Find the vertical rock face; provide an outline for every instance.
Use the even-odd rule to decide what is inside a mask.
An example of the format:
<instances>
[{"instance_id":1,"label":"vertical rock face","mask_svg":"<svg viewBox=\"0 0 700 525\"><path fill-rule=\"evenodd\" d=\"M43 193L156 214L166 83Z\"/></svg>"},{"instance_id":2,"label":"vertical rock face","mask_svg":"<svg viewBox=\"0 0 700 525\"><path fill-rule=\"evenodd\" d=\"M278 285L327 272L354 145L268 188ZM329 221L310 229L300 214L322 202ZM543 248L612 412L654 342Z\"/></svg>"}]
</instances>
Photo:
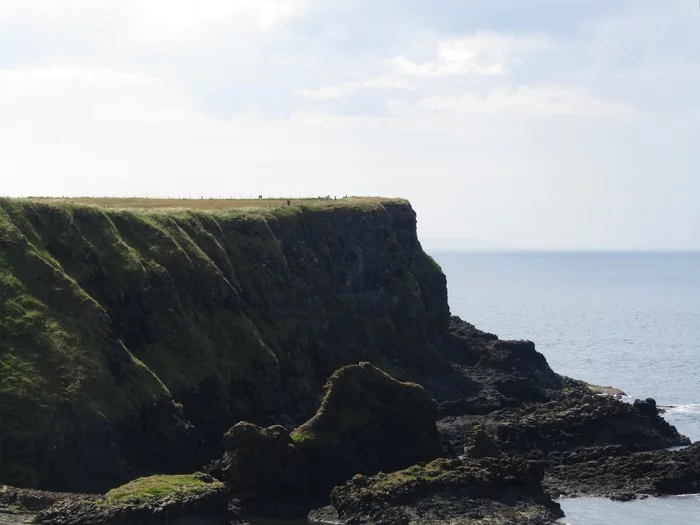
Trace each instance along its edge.
<instances>
[{"instance_id":1,"label":"vertical rock face","mask_svg":"<svg viewBox=\"0 0 700 525\"><path fill-rule=\"evenodd\" d=\"M304 420L314 413L324 381L336 368L367 360L398 376L442 367L443 361L433 344L449 323L445 278L439 267L422 250L416 235L416 215L406 201L356 201L349 204L221 213L178 211L152 212L0 200L0 482L47 488L96 490L154 472L179 472L201 466L203 460L218 453L221 435L231 424L243 419L264 424Z\"/></svg>"}]
</instances>

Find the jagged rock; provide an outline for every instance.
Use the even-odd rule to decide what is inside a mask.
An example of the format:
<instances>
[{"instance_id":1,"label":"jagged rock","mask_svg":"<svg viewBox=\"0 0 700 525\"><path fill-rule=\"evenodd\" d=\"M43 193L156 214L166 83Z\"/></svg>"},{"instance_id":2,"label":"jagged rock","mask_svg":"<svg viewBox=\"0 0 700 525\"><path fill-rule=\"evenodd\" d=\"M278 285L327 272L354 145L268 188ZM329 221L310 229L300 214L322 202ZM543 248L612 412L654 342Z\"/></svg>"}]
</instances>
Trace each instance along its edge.
<instances>
[{"instance_id":1,"label":"jagged rock","mask_svg":"<svg viewBox=\"0 0 700 525\"><path fill-rule=\"evenodd\" d=\"M315 416L292 432L292 439L305 457L310 469L310 476L317 487L329 488L348 479L355 474L373 474L382 470L387 471L401 469L421 461L431 460L443 455L435 422L436 416L436 405L422 387L416 384L400 382L368 362L341 368L332 375L325 387L325 396Z\"/></svg>"},{"instance_id":2,"label":"jagged rock","mask_svg":"<svg viewBox=\"0 0 700 525\"><path fill-rule=\"evenodd\" d=\"M82 495L64 499L36 515L34 522L40 525L167 525L187 524L195 522L204 525L223 525L230 520L228 509L228 493L223 484L205 474L197 473L192 475L174 476L154 476L147 478L141 478L111 491L103 497Z\"/></svg>"},{"instance_id":3,"label":"jagged rock","mask_svg":"<svg viewBox=\"0 0 700 525\"><path fill-rule=\"evenodd\" d=\"M557 465L553 465L547 470L546 485L552 494L558 495L611 497L617 499L632 499L640 495L668 495L696 493L700 492L700 443L680 450L633 453L616 450L591 450L580 453Z\"/></svg>"},{"instance_id":4,"label":"jagged rock","mask_svg":"<svg viewBox=\"0 0 700 525\"><path fill-rule=\"evenodd\" d=\"M580 448L616 445L632 451L644 451L689 444L688 438L679 434L676 429L661 417L652 400L630 405L614 398L585 394L546 403L530 405L524 408L512 408L496 411L484 416L463 416L443 419L438 425L445 441L453 448L457 446L467 431L475 424L481 424L506 453L525 455L531 459L545 459L553 452L573 451Z\"/></svg>"},{"instance_id":5,"label":"jagged rock","mask_svg":"<svg viewBox=\"0 0 700 525\"><path fill-rule=\"evenodd\" d=\"M499 457L503 453L497 443L489 436L481 425L474 425L467 435L467 443L464 450L465 458L472 458L476 459L490 457Z\"/></svg>"},{"instance_id":6,"label":"jagged rock","mask_svg":"<svg viewBox=\"0 0 700 525\"><path fill-rule=\"evenodd\" d=\"M558 504L545 495L541 484L542 470L537 464L516 458L487 458L463 463L459 461L440 459L389 474L381 473L371 477L358 475L344 485L335 488L331 494L331 503L337 511L341 523L356 525L403 525L414 524L449 525L482 522L497 525L520 523L539 525L551 524L563 514Z\"/></svg>"},{"instance_id":7,"label":"jagged rock","mask_svg":"<svg viewBox=\"0 0 700 525\"><path fill-rule=\"evenodd\" d=\"M290 438L290 431L281 426L262 428L248 422L240 422L226 432L223 439L225 454L212 470L213 474L225 481L228 486L241 497L245 499L256 499L261 497L287 499L302 498L306 496L306 467L304 459Z\"/></svg>"}]
</instances>

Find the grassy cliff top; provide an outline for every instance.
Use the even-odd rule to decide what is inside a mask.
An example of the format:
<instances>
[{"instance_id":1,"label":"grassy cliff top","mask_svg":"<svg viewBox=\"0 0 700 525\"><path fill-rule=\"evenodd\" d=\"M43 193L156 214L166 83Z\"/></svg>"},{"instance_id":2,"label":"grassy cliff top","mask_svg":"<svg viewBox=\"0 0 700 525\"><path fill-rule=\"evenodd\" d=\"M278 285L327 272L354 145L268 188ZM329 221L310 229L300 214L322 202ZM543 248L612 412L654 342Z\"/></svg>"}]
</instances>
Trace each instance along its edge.
<instances>
[{"instance_id":1,"label":"grassy cliff top","mask_svg":"<svg viewBox=\"0 0 700 525\"><path fill-rule=\"evenodd\" d=\"M287 198L283 197L258 199L215 199L211 198L193 199L123 198L67 197L58 198L50 197L29 197L25 198L9 199L14 202L38 203L68 205L85 205L111 209L148 210L174 210L225 211L249 209L267 210L271 209L288 208L288 200L292 207L340 208L345 207L366 207L370 208L380 205L387 204L408 203L402 199L375 197L367 197L319 198Z\"/></svg>"}]
</instances>

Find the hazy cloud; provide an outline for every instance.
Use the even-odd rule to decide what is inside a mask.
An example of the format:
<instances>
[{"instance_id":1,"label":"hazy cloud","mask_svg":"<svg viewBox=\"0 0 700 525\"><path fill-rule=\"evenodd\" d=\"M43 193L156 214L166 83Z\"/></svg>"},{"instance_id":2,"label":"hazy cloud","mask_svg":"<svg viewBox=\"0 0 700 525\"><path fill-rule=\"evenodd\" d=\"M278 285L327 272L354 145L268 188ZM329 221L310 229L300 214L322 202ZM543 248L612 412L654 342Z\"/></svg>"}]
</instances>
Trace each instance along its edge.
<instances>
[{"instance_id":1,"label":"hazy cloud","mask_svg":"<svg viewBox=\"0 0 700 525\"><path fill-rule=\"evenodd\" d=\"M418 101L418 106L431 110L442 111L458 111L470 113L500 113L510 115L568 115L586 117L623 117L635 115L637 111L625 103L601 100L593 96L581 87L561 86L520 86L513 88L498 88L491 90L484 96L468 93L457 96L429 97Z\"/></svg>"},{"instance_id":2,"label":"hazy cloud","mask_svg":"<svg viewBox=\"0 0 700 525\"><path fill-rule=\"evenodd\" d=\"M460 38L453 38L438 42L438 49L436 59L425 62L415 62L401 55L394 58L393 63L399 72L411 75L427 77L437 77L447 75L469 74L478 75L503 75L512 67L516 66L524 55L534 52L547 49L548 43L544 38L522 37L492 33L477 33L477 34Z\"/></svg>"},{"instance_id":3,"label":"hazy cloud","mask_svg":"<svg viewBox=\"0 0 700 525\"><path fill-rule=\"evenodd\" d=\"M693 199L699 193L697 131L700 124L700 53L697 5L684 0L503 1L376 2L301 0L9 0L0 3L0 154L3 160L0 191L5 194L215 196L362 194L400 195L410 198L417 210L422 237L478 238L500 243L579 247L700 247L700 211Z\"/></svg>"}]
</instances>

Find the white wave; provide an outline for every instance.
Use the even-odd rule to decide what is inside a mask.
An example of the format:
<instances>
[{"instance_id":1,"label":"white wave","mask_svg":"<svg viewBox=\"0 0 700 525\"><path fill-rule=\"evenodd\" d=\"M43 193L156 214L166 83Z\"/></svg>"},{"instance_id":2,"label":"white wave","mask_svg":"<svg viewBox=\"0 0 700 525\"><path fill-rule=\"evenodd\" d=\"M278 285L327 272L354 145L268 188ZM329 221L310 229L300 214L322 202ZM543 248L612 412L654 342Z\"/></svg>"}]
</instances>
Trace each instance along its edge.
<instances>
[{"instance_id":1,"label":"white wave","mask_svg":"<svg viewBox=\"0 0 700 525\"><path fill-rule=\"evenodd\" d=\"M683 414L700 413L700 404L683 404L679 405L671 405L663 407L666 411L668 413Z\"/></svg>"}]
</instances>

